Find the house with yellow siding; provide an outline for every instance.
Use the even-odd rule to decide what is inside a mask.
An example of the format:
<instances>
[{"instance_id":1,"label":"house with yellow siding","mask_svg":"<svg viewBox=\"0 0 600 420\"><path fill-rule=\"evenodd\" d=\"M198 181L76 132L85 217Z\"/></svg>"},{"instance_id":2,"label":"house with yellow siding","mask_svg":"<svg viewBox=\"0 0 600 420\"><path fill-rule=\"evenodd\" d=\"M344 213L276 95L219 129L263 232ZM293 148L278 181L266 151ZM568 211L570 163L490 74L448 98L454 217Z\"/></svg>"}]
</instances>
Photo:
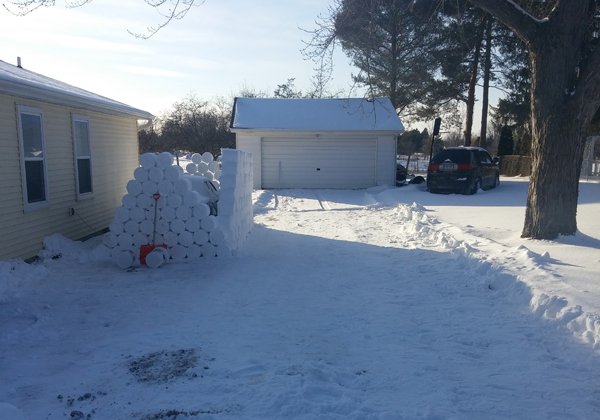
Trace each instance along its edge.
<instances>
[{"instance_id":1,"label":"house with yellow siding","mask_svg":"<svg viewBox=\"0 0 600 420\"><path fill-rule=\"evenodd\" d=\"M138 163L138 126L152 120L153 114L33 72L0 60L0 237L0 259L27 258L34 256L42 247L43 238L56 232L70 239L80 239L101 231L109 225L125 191L125 187Z\"/></svg>"}]
</instances>

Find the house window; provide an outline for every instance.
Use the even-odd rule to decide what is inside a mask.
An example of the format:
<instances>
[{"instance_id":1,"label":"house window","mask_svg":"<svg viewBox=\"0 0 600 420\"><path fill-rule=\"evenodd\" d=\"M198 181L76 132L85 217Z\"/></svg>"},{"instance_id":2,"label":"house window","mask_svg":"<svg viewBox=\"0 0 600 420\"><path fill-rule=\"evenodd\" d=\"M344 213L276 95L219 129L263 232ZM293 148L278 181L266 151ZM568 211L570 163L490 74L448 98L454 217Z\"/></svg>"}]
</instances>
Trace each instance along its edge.
<instances>
[{"instance_id":1,"label":"house window","mask_svg":"<svg viewBox=\"0 0 600 420\"><path fill-rule=\"evenodd\" d=\"M25 210L31 210L42 207L46 207L48 203L48 195L46 159L43 123L43 115L41 110L23 106L18 106L18 122L21 152L22 184L23 185Z\"/></svg>"},{"instance_id":2,"label":"house window","mask_svg":"<svg viewBox=\"0 0 600 420\"><path fill-rule=\"evenodd\" d=\"M89 134L89 119L81 116L73 116L73 134L76 177L76 185L78 197L81 198L92 193L92 179L91 156Z\"/></svg>"}]
</instances>

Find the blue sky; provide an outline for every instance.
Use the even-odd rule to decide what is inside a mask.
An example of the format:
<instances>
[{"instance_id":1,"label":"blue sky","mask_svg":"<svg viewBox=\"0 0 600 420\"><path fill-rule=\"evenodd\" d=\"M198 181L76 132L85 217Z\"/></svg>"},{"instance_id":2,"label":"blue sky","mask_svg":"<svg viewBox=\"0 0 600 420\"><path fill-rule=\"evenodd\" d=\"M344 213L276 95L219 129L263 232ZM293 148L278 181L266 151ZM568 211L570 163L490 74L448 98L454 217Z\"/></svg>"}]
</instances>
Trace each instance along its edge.
<instances>
[{"instance_id":1,"label":"blue sky","mask_svg":"<svg viewBox=\"0 0 600 420\"><path fill-rule=\"evenodd\" d=\"M300 52L303 40L308 40L308 35L298 28L313 28L316 16L327 13L329 2L321 0L207 0L204 4L193 8L183 20L175 21L148 40L137 39L126 31L144 32L146 28L162 21L161 16L141 0L97 0L82 7L69 9L59 0L54 7L39 9L25 17L17 17L0 8L0 60L15 64L18 55L22 58L23 67L145 110L158 114L168 109L172 103L194 93L199 98L210 100L219 96L230 97L245 87L271 92L290 77L296 78L296 88L308 90L313 72L313 63L304 60ZM331 87L348 92L352 86L348 61L340 51L336 56L336 70Z\"/></svg>"}]
</instances>

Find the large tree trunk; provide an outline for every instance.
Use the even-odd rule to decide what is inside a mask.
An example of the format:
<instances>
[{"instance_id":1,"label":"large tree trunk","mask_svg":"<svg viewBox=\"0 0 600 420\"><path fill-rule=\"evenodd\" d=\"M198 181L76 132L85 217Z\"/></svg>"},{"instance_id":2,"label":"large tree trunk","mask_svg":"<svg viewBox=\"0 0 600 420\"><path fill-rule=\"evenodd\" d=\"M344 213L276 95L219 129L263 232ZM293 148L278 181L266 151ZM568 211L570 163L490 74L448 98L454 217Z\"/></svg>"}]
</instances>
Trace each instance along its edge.
<instances>
[{"instance_id":1,"label":"large tree trunk","mask_svg":"<svg viewBox=\"0 0 600 420\"><path fill-rule=\"evenodd\" d=\"M578 120L576 111L567 112L563 110L554 116L543 121L539 121L534 128L532 151L532 174L530 179L525 220L522 237L529 237L537 239L553 239L562 234L574 234L577 230L576 215L578 196L578 185L584 146L584 137Z\"/></svg>"},{"instance_id":2,"label":"large tree trunk","mask_svg":"<svg viewBox=\"0 0 600 420\"><path fill-rule=\"evenodd\" d=\"M480 144L481 147L486 147L487 139L487 135L489 96L489 87L491 72L491 62L492 40L492 28L493 20L488 17L485 30L486 34L486 44L484 64L484 75L482 99L482 114L481 119Z\"/></svg>"},{"instance_id":3,"label":"large tree trunk","mask_svg":"<svg viewBox=\"0 0 600 420\"><path fill-rule=\"evenodd\" d=\"M472 140L472 132L473 118L475 99L475 92L478 76L479 62L485 24L485 19L480 25L477 35L473 60L471 67L471 74L468 91L467 100L466 118L464 135L465 137L465 146L471 146Z\"/></svg>"},{"instance_id":4,"label":"large tree trunk","mask_svg":"<svg viewBox=\"0 0 600 420\"><path fill-rule=\"evenodd\" d=\"M574 70L578 64L578 55L566 53L562 47L564 40L557 41L551 33L545 46L531 53L532 73L532 119L532 172L529 185L526 214L522 236L538 239L553 239L560 235L571 235L577 232L576 216L578 196L578 187L587 128L591 119L588 108L581 99L581 92L575 92L578 74Z\"/></svg>"}]
</instances>

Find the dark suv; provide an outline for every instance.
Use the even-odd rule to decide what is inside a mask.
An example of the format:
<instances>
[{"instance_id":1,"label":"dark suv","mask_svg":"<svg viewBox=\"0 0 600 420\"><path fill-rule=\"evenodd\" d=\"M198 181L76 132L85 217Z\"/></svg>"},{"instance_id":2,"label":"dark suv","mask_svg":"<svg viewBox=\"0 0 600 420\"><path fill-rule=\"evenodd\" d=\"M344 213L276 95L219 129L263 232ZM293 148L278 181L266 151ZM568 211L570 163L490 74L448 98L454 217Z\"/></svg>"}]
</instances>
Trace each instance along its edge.
<instances>
[{"instance_id":1,"label":"dark suv","mask_svg":"<svg viewBox=\"0 0 600 420\"><path fill-rule=\"evenodd\" d=\"M485 149L477 147L452 147L446 148L435 155L428 166L427 179L427 188L431 193L442 192L457 192L465 194L474 194L480 189L491 189L499 185L499 169L497 157L493 159Z\"/></svg>"}]
</instances>

